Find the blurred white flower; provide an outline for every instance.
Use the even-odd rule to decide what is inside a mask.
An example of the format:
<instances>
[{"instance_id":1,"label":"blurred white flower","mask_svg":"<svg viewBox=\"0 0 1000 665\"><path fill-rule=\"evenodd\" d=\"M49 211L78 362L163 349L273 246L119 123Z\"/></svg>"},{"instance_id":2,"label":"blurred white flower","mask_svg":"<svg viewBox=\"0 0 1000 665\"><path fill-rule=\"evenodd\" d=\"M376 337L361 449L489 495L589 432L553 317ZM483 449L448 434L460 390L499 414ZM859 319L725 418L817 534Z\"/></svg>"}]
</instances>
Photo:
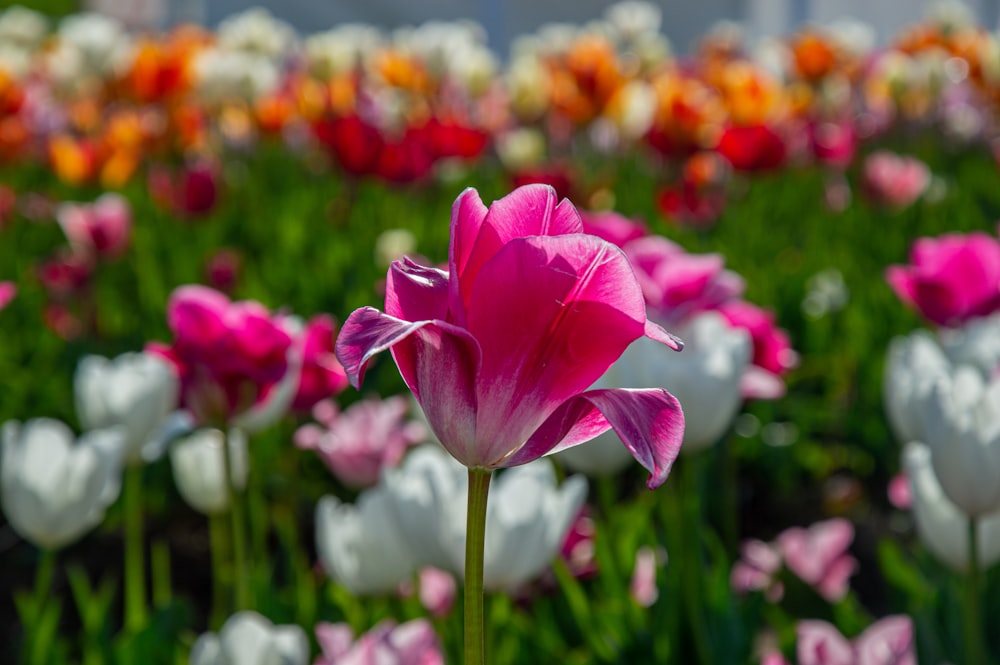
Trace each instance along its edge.
<instances>
[{"instance_id":1,"label":"blurred white flower","mask_svg":"<svg viewBox=\"0 0 1000 665\"><path fill-rule=\"evenodd\" d=\"M802 303L802 309L809 316L813 318L820 318L830 313L838 311L846 305L849 299L849 293L841 272L834 268L821 271L810 277L806 284L807 294Z\"/></svg>"},{"instance_id":2,"label":"blurred white flower","mask_svg":"<svg viewBox=\"0 0 1000 665\"><path fill-rule=\"evenodd\" d=\"M330 30L312 35L305 40L304 49L310 70L314 76L324 80L339 75L351 72L363 65L367 58L382 43L382 35L377 28L362 24L349 23L340 25Z\"/></svg>"},{"instance_id":3,"label":"blurred white flower","mask_svg":"<svg viewBox=\"0 0 1000 665\"><path fill-rule=\"evenodd\" d=\"M306 665L309 661L309 642L303 629L295 625L275 625L263 616L252 611L243 611L230 616L218 634L209 632L201 635L194 644L190 656L190 665Z\"/></svg>"},{"instance_id":4,"label":"blurred white flower","mask_svg":"<svg viewBox=\"0 0 1000 665\"><path fill-rule=\"evenodd\" d=\"M416 236L408 229L399 228L385 230L376 238L374 256L376 264L384 268L388 268L392 262L400 259L407 255L411 255L416 251L417 241Z\"/></svg>"},{"instance_id":5,"label":"blurred white flower","mask_svg":"<svg viewBox=\"0 0 1000 665\"><path fill-rule=\"evenodd\" d=\"M875 48L877 41L877 33L873 26L866 22L852 17L842 17L824 25L823 30L834 42L838 47L852 56L859 57L869 54Z\"/></svg>"},{"instance_id":6,"label":"blurred white flower","mask_svg":"<svg viewBox=\"0 0 1000 665\"><path fill-rule=\"evenodd\" d=\"M581 477L571 477L558 487L551 461L544 459L494 474L487 510L484 563L484 586L488 589L515 589L540 575L558 553L564 539L585 498L587 482ZM398 469L385 471L384 480L396 518L396 524L418 566L429 565L463 574L465 546L467 494L467 470L437 446L424 446L414 450Z\"/></svg>"},{"instance_id":7,"label":"blurred white flower","mask_svg":"<svg viewBox=\"0 0 1000 665\"><path fill-rule=\"evenodd\" d=\"M253 7L240 13L232 15L221 22L217 31L218 43L223 50L236 51L263 56L266 59L279 59L285 57L294 46L297 38L294 29L288 24L276 18L264 7Z\"/></svg>"},{"instance_id":8,"label":"blurred white flower","mask_svg":"<svg viewBox=\"0 0 1000 665\"><path fill-rule=\"evenodd\" d=\"M276 89L280 79L280 72L277 64L267 56L254 52L213 48L207 48L200 52L193 61L194 82L196 93L204 102L211 103L238 100L250 102Z\"/></svg>"},{"instance_id":9,"label":"blurred white flower","mask_svg":"<svg viewBox=\"0 0 1000 665\"><path fill-rule=\"evenodd\" d=\"M15 46L25 50L31 51L41 46L49 30L49 21L43 14L19 5L13 5L0 12L0 44Z\"/></svg>"},{"instance_id":10,"label":"blurred white flower","mask_svg":"<svg viewBox=\"0 0 1000 665\"><path fill-rule=\"evenodd\" d=\"M94 355L85 356L78 364L74 379L74 392L77 414L84 430L123 426L126 433L125 446L125 461L129 464L155 460L162 454L161 439L155 435L167 416L177 408L179 389L178 378L168 362L161 357L145 353L127 353L112 359Z\"/></svg>"},{"instance_id":11,"label":"blurred white flower","mask_svg":"<svg viewBox=\"0 0 1000 665\"><path fill-rule=\"evenodd\" d=\"M967 516L946 496L939 483L932 464L930 449L924 443L910 442L903 451L903 462L909 479L912 495L914 516L918 533L925 546L936 556L954 570L964 571L968 564ZM985 569L1000 560L1000 512L980 517L978 525L979 559Z\"/></svg>"},{"instance_id":12,"label":"blurred white flower","mask_svg":"<svg viewBox=\"0 0 1000 665\"><path fill-rule=\"evenodd\" d=\"M499 157L504 167L511 171L517 171L537 166L544 161L546 154L545 136L542 132L534 128L525 127L511 130L499 135L496 140L496 149Z\"/></svg>"},{"instance_id":13,"label":"blurred white flower","mask_svg":"<svg viewBox=\"0 0 1000 665\"><path fill-rule=\"evenodd\" d=\"M248 455L246 435L239 429L231 429L229 439L222 430L205 428L195 431L173 442L170 448L170 459L175 483L180 494L187 504L207 516L226 512L229 507L229 486L226 480L225 454L228 449L230 474L235 488L240 489L245 486L248 469Z\"/></svg>"},{"instance_id":14,"label":"blurred white flower","mask_svg":"<svg viewBox=\"0 0 1000 665\"><path fill-rule=\"evenodd\" d=\"M648 33L658 33L662 18L660 8L655 4L638 0L626 0L612 5L605 10L605 18L614 30L616 36L627 42L633 41Z\"/></svg>"},{"instance_id":15,"label":"blurred white flower","mask_svg":"<svg viewBox=\"0 0 1000 665\"><path fill-rule=\"evenodd\" d=\"M0 436L2 447L0 454L0 489L4 513L12 527L23 537L41 548L55 549L73 542L102 521L107 507L117 498L120 488L124 433L119 429L94 430L77 439L68 426L57 420L39 418L20 423L13 420L4 424Z\"/></svg>"},{"instance_id":16,"label":"blurred white flower","mask_svg":"<svg viewBox=\"0 0 1000 665\"><path fill-rule=\"evenodd\" d=\"M907 336L894 338L890 343L883 381L883 397L890 425L898 441L903 444L913 441L926 439L922 429L923 418L920 413L922 402L929 393L938 377L950 371L950 363L930 332L919 329Z\"/></svg>"},{"instance_id":17,"label":"blurred white flower","mask_svg":"<svg viewBox=\"0 0 1000 665\"><path fill-rule=\"evenodd\" d=\"M60 48L71 48L79 54L82 75L101 79L120 72L130 62L133 49L132 41L123 24L109 16L88 12L83 12L68 16L59 23L58 34Z\"/></svg>"},{"instance_id":18,"label":"blurred white flower","mask_svg":"<svg viewBox=\"0 0 1000 665\"><path fill-rule=\"evenodd\" d=\"M412 548L408 548L401 531L393 521L389 494L385 487L379 486L360 493L356 504L344 504L334 496L325 496L319 501L316 511L316 542L320 560L327 574L340 585L357 595L384 593L391 593L412 576L417 567Z\"/></svg>"},{"instance_id":19,"label":"blurred white flower","mask_svg":"<svg viewBox=\"0 0 1000 665\"><path fill-rule=\"evenodd\" d=\"M969 516L982 516L1000 510L1000 429L1000 376L986 382L977 369L967 365L961 365L938 377L932 388L921 402L920 411L923 421L923 440L930 448L935 472L944 492L959 509Z\"/></svg>"},{"instance_id":20,"label":"blurred white flower","mask_svg":"<svg viewBox=\"0 0 1000 665\"><path fill-rule=\"evenodd\" d=\"M657 105L656 95L651 85L643 81L634 80L627 83L618 90L609 102L608 113L622 138L630 141L639 139L646 134L652 125Z\"/></svg>"},{"instance_id":21,"label":"blurred white flower","mask_svg":"<svg viewBox=\"0 0 1000 665\"><path fill-rule=\"evenodd\" d=\"M540 115L547 107L549 100L549 76L540 61L535 56L521 56L515 58L507 69L505 79L505 87L508 92L511 108L518 117L525 119L533 119Z\"/></svg>"}]
</instances>

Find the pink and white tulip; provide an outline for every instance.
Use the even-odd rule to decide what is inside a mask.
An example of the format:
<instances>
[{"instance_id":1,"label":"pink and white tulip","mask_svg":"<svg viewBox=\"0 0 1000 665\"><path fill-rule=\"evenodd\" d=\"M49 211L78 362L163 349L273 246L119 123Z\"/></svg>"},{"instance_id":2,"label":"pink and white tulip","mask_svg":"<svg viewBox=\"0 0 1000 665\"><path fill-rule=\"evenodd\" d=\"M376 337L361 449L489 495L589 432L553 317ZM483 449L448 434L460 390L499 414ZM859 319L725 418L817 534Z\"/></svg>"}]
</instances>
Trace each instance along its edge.
<instances>
[{"instance_id":1,"label":"pink and white tulip","mask_svg":"<svg viewBox=\"0 0 1000 665\"><path fill-rule=\"evenodd\" d=\"M887 151L877 151L866 159L863 169L863 188L871 199L876 203L895 208L904 208L914 203L927 189L931 180L931 173L927 165L916 158L898 155Z\"/></svg>"},{"instance_id":2,"label":"pink and white tulip","mask_svg":"<svg viewBox=\"0 0 1000 665\"><path fill-rule=\"evenodd\" d=\"M846 519L836 518L816 523L807 528L795 527L788 529L778 536L777 544L783 556L787 568L812 587L823 597L832 602L842 599L849 589L849 579L857 567L857 561L847 553L854 536L854 526Z\"/></svg>"},{"instance_id":3,"label":"pink and white tulip","mask_svg":"<svg viewBox=\"0 0 1000 665\"><path fill-rule=\"evenodd\" d=\"M437 637L429 621L417 619L398 625L391 620L380 623L355 641L352 629L346 624L319 623L316 627L316 634L322 653L313 665L444 665L444 659Z\"/></svg>"},{"instance_id":4,"label":"pink and white tulip","mask_svg":"<svg viewBox=\"0 0 1000 665\"><path fill-rule=\"evenodd\" d=\"M848 640L832 625L824 621L813 620L799 622L796 627L797 639L796 649L798 665L913 665L917 664L912 620L904 615L895 615L884 618L868 627L863 633L853 640Z\"/></svg>"},{"instance_id":5,"label":"pink and white tulip","mask_svg":"<svg viewBox=\"0 0 1000 665\"><path fill-rule=\"evenodd\" d=\"M115 258L121 256L128 249L131 240L132 212L128 201L117 193L106 193L90 204L74 203L66 203L59 206L56 213L58 222L74 250L83 254L97 258Z\"/></svg>"}]
</instances>

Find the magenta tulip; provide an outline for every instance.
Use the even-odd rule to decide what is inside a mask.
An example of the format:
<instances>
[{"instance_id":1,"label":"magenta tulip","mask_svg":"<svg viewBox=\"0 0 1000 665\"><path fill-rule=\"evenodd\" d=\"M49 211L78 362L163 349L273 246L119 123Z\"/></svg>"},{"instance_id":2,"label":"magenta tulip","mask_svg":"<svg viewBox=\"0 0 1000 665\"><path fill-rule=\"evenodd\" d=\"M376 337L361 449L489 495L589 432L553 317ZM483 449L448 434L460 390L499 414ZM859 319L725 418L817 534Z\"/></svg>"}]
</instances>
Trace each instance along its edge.
<instances>
[{"instance_id":1,"label":"magenta tulip","mask_svg":"<svg viewBox=\"0 0 1000 665\"><path fill-rule=\"evenodd\" d=\"M57 210L57 219L61 228L75 251L88 256L104 258L113 258L121 256L128 248L131 240L132 212L128 201L117 193L108 193L101 196L91 204L67 203L60 205Z\"/></svg>"},{"instance_id":2,"label":"magenta tulip","mask_svg":"<svg viewBox=\"0 0 1000 665\"><path fill-rule=\"evenodd\" d=\"M849 589L849 578L856 571L857 561L849 555L848 549L854 537L854 528L850 522L840 517L812 524L808 529L797 527L789 528L778 536L777 543L785 561L787 568L812 587L823 597L832 602L842 599Z\"/></svg>"},{"instance_id":3,"label":"magenta tulip","mask_svg":"<svg viewBox=\"0 0 1000 665\"><path fill-rule=\"evenodd\" d=\"M14 282L10 281L0 281L0 310L3 310L15 297L17 293L17 288Z\"/></svg>"},{"instance_id":4,"label":"magenta tulip","mask_svg":"<svg viewBox=\"0 0 1000 665\"><path fill-rule=\"evenodd\" d=\"M916 665L912 619L902 614L886 617L870 626L859 636L852 641L847 640L834 626L824 621L813 620L799 622L796 627L798 665Z\"/></svg>"},{"instance_id":5,"label":"magenta tulip","mask_svg":"<svg viewBox=\"0 0 1000 665\"><path fill-rule=\"evenodd\" d=\"M355 641L352 630L348 624L319 623L316 627L316 634L322 653L313 665L443 665L444 661L437 637L430 623L423 619L416 619L397 626L394 621L386 620L376 626Z\"/></svg>"},{"instance_id":6,"label":"magenta tulip","mask_svg":"<svg viewBox=\"0 0 1000 665\"><path fill-rule=\"evenodd\" d=\"M649 233L645 224L641 221L630 219L614 211L587 212L581 211L581 216L583 223L584 232L599 237L620 247L624 247L629 242L644 237Z\"/></svg>"},{"instance_id":7,"label":"magenta tulip","mask_svg":"<svg viewBox=\"0 0 1000 665\"><path fill-rule=\"evenodd\" d=\"M487 209L474 189L464 191L453 205L448 271L421 266L407 259L393 263L388 273L385 314L370 306L353 312L345 323L335 348L353 386L359 387L368 361L378 353L389 349L407 386L413 391L438 439L455 458L471 469L491 470L526 463L543 455L588 441L612 427L632 454L650 472L649 487L657 487L666 479L682 441L683 417L678 401L665 390L588 389L635 339L646 336L679 350L681 343L647 318L642 290L623 251L600 238L584 234L580 215L568 200L558 204L554 188L537 185L519 188Z\"/></svg>"},{"instance_id":8,"label":"magenta tulip","mask_svg":"<svg viewBox=\"0 0 1000 665\"><path fill-rule=\"evenodd\" d=\"M901 155L886 151L877 151L866 159L863 170L863 190L873 202L893 208L903 208L912 204L926 191L931 181L931 172L927 165L915 158Z\"/></svg>"},{"instance_id":9,"label":"magenta tulip","mask_svg":"<svg viewBox=\"0 0 1000 665\"><path fill-rule=\"evenodd\" d=\"M781 376L796 366L798 362L798 356L792 348L788 334L776 325L773 313L742 300L731 300L721 305L718 310L732 326L746 329L750 334L753 346L752 367L744 374L741 390L745 398L774 399L784 396L785 386Z\"/></svg>"},{"instance_id":10,"label":"magenta tulip","mask_svg":"<svg viewBox=\"0 0 1000 665\"><path fill-rule=\"evenodd\" d=\"M1000 242L992 236L981 232L966 234L946 234L936 238L920 238L914 244L910 252L911 265L903 266L898 265L890 266L886 272L886 279L901 300L918 310L928 320L943 326L957 326L974 317L987 315L1000 309Z\"/></svg>"},{"instance_id":11,"label":"magenta tulip","mask_svg":"<svg viewBox=\"0 0 1000 665\"><path fill-rule=\"evenodd\" d=\"M324 314L316 316L309 320L302 331L303 343L302 369L297 390L292 405L292 409L299 412L307 411L320 401L342 392L349 385L343 368L334 353L334 343L337 327L333 317Z\"/></svg>"}]
</instances>

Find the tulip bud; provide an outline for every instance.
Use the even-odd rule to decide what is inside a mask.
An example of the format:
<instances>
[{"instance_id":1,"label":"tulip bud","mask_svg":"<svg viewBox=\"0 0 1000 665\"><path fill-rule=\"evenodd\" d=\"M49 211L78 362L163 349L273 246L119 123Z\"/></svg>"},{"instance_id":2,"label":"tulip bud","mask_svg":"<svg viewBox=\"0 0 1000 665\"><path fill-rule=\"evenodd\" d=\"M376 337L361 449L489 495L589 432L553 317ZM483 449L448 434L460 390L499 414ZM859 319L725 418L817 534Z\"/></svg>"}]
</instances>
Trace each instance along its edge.
<instances>
[{"instance_id":1,"label":"tulip bud","mask_svg":"<svg viewBox=\"0 0 1000 665\"><path fill-rule=\"evenodd\" d=\"M248 610L232 615L224 624L220 633L204 633L196 641L190 655L190 665L271 665L277 663L284 665L307 665L309 654L309 644L304 631L296 625L275 625L259 614Z\"/></svg>"},{"instance_id":2,"label":"tulip bud","mask_svg":"<svg viewBox=\"0 0 1000 665\"><path fill-rule=\"evenodd\" d=\"M227 449L229 456L229 471L234 487L239 488L245 486L248 469L248 454L246 437L239 429L233 429L227 439L225 433L216 429L201 429L174 442L170 449L170 459L176 486L183 499L193 508L207 515L223 513L229 509L229 484L226 479L226 462L224 456Z\"/></svg>"}]
</instances>

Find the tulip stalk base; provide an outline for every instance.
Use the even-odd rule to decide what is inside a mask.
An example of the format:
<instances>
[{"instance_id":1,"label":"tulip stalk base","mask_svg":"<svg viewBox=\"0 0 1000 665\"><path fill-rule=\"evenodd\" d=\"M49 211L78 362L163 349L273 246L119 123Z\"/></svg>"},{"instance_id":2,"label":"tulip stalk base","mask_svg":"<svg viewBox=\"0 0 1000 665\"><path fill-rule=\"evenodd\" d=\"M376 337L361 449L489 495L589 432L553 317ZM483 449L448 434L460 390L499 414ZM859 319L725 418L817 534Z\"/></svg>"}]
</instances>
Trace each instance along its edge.
<instances>
[{"instance_id":1,"label":"tulip stalk base","mask_svg":"<svg viewBox=\"0 0 1000 665\"><path fill-rule=\"evenodd\" d=\"M464 665L485 665L484 619L483 602L484 556L487 501L492 472L479 469L469 469L468 477L469 481L465 568L464 603Z\"/></svg>"},{"instance_id":2,"label":"tulip stalk base","mask_svg":"<svg viewBox=\"0 0 1000 665\"><path fill-rule=\"evenodd\" d=\"M137 633L145 626L147 613L144 547L142 491L143 492L142 466L130 466L125 471L123 483L125 568L125 627L129 633Z\"/></svg>"},{"instance_id":3,"label":"tulip stalk base","mask_svg":"<svg viewBox=\"0 0 1000 665\"><path fill-rule=\"evenodd\" d=\"M235 486L232 466L232 432L226 441L226 454L223 456L228 495L230 523L232 534L231 546L233 558L234 581L235 593L234 603L236 611L251 609L246 547L246 536L244 496Z\"/></svg>"},{"instance_id":4,"label":"tulip stalk base","mask_svg":"<svg viewBox=\"0 0 1000 665\"><path fill-rule=\"evenodd\" d=\"M971 665L986 665L985 645L983 639L983 629L981 597L980 585L982 581L980 568L978 538L979 539L977 518L970 517L967 525L969 562L965 583L964 622L966 653L967 662Z\"/></svg>"}]
</instances>

